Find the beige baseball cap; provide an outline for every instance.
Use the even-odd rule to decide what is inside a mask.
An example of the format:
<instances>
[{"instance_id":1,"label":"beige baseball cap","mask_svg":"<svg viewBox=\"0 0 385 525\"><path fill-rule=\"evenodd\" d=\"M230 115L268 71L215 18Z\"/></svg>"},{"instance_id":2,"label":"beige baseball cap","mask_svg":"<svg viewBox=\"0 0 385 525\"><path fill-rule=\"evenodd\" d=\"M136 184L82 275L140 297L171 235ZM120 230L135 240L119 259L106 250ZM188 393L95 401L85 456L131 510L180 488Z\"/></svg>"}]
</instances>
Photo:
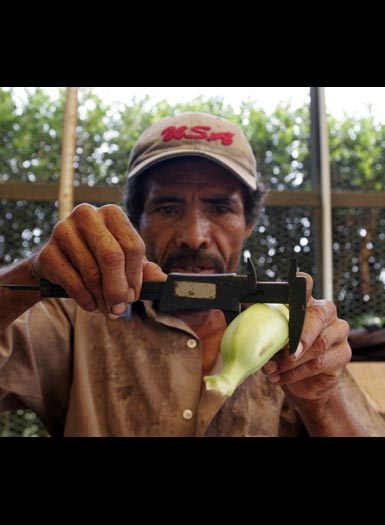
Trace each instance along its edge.
<instances>
[{"instance_id":1,"label":"beige baseball cap","mask_svg":"<svg viewBox=\"0 0 385 525\"><path fill-rule=\"evenodd\" d=\"M128 178L136 176L151 166L163 160L180 156L194 155L207 158L223 166L235 175L245 184L254 191L257 187L256 161L250 145L241 129L233 123L223 118L200 112L189 112L161 119L144 131L131 151L128 163Z\"/></svg>"}]
</instances>

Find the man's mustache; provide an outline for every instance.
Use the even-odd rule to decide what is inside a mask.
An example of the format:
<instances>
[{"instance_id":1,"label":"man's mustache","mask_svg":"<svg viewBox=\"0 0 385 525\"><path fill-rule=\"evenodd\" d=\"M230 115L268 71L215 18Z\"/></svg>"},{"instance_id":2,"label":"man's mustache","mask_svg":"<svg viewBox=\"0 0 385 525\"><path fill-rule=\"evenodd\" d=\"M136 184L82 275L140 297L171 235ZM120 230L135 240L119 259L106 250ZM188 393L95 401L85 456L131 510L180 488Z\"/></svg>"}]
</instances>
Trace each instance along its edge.
<instances>
[{"instance_id":1,"label":"man's mustache","mask_svg":"<svg viewBox=\"0 0 385 525\"><path fill-rule=\"evenodd\" d=\"M224 263L217 255L204 253L200 250L192 251L191 250L187 251L183 250L170 255L162 262L161 267L165 273L170 273L172 268L176 267L187 268L195 268L212 269L216 273L225 273Z\"/></svg>"}]
</instances>

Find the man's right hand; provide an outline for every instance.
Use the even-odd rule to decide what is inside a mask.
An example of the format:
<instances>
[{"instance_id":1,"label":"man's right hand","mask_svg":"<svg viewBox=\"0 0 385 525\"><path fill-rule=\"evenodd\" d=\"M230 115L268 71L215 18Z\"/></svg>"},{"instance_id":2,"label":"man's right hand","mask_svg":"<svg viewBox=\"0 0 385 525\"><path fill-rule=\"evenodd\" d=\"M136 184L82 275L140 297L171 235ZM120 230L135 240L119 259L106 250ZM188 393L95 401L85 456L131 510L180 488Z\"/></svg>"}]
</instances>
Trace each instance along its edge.
<instances>
[{"instance_id":1,"label":"man's right hand","mask_svg":"<svg viewBox=\"0 0 385 525\"><path fill-rule=\"evenodd\" d=\"M143 270L146 265L144 242L123 211L117 205L108 205L98 208L88 204L79 204L72 212L69 217L57 223L48 242L30 258L33 275L39 278L44 278L63 287L69 295L84 309L91 312L98 310L111 319L124 312L128 303L134 302L139 297L143 276ZM166 277L157 266L159 280ZM150 273L154 274L153 267Z\"/></svg>"}]
</instances>

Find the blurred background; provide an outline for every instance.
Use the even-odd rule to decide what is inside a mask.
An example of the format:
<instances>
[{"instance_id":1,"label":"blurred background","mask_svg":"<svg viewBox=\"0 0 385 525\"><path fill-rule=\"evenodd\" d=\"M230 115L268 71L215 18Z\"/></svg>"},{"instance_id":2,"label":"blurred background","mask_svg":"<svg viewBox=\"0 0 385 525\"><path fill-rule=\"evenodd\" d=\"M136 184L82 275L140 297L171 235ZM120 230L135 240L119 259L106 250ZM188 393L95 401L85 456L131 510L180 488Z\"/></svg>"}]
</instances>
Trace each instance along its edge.
<instances>
[{"instance_id":1,"label":"blurred background","mask_svg":"<svg viewBox=\"0 0 385 525\"><path fill-rule=\"evenodd\" d=\"M121 206L130 150L142 131L159 118L185 111L204 111L225 117L240 125L251 143L257 162L259 175L270 191L264 212L245 247L245 257L250 254L257 267L259 280L286 280L290 258L295 255L300 269L311 274L316 282L315 297L322 297L327 281L340 316L350 322L350 328L359 330L368 325L384 325L385 242L385 88L325 87L324 94L326 109L328 179L323 179L316 161L314 121L315 108L309 87L286 87L146 88L82 87L77 89L76 143L73 164L75 203L84 202L100 205L113 202ZM48 237L58 218L58 197L66 88L0 88L0 266L5 266L25 257ZM31 436L44 435L44 429L35 414L21 410L14 413L0 414L0 436L20 435ZM325 270L324 255L330 249L332 271ZM325 217L330 214L330 238L324 235ZM330 212L325 211L322 191L330 196Z\"/></svg>"}]
</instances>

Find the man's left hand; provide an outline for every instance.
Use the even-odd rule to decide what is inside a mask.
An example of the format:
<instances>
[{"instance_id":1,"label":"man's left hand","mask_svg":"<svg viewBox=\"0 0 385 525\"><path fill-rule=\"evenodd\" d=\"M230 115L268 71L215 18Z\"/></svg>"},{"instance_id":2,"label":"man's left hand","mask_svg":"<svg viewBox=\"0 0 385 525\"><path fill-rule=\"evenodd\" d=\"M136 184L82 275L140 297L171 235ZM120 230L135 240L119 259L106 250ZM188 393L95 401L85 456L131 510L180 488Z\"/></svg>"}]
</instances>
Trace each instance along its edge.
<instances>
[{"instance_id":1,"label":"man's left hand","mask_svg":"<svg viewBox=\"0 0 385 525\"><path fill-rule=\"evenodd\" d=\"M327 399L335 389L343 371L351 358L351 351L348 341L349 326L347 322L338 318L335 304L328 300L317 300L311 295L313 287L313 280L309 275L302 272L298 274L304 276L307 280L307 308L300 342L295 354L289 355L288 347L274 356L263 368L263 372L267 375L267 379L270 383L280 385L290 397L311 400Z\"/></svg>"}]
</instances>

